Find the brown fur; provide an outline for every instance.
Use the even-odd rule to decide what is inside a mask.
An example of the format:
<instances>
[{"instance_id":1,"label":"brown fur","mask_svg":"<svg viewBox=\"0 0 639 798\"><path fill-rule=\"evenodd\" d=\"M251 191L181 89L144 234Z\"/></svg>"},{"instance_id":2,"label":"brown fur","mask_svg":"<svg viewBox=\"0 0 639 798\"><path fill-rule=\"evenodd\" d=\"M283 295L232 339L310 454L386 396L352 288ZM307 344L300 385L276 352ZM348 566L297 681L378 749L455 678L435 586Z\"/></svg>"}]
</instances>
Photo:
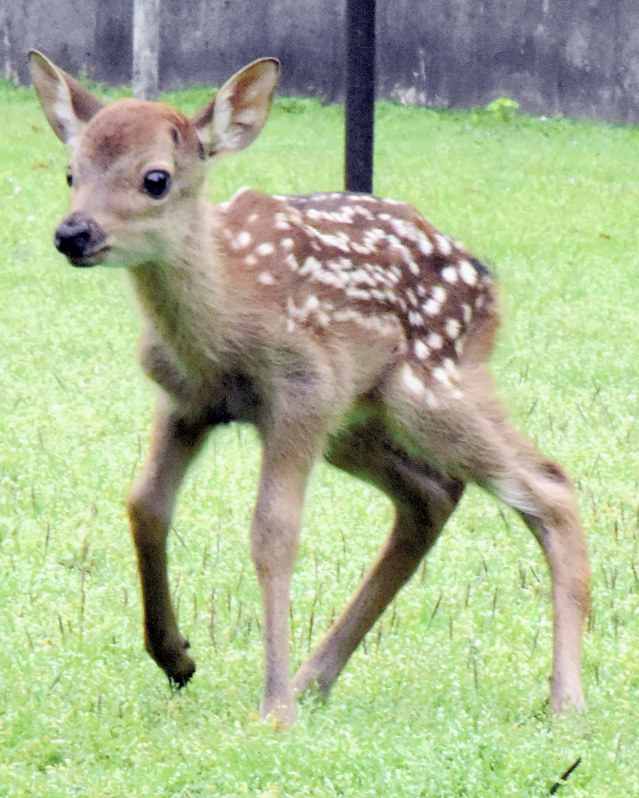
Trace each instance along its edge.
<instances>
[{"instance_id":1,"label":"brown fur","mask_svg":"<svg viewBox=\"0 0 639 798\"><path fill-rule=\"evenodd\" d=\"M125 100L102 108L60 70L34 52L31 69L45 112L59 136L72 145L72 213L58 226L57 245L78 267L110 262L128 267L146 321L139 354L143 369L160 387L149 457L130 494L128 508L142 582L147 650L174 683L185 684L196 669L171 607L166 568L166 541L178 488L189 465L211 429L232 419L256 424L264 444L260 484L251 530L252 552L264 602L265 682L261 710L288 725L295 717L294 696L314 683L326 693L356 647L434 542L469 481L476 482L517 510L539 541L551 571L554 613L554 660L550 706L559 713L568 704L585 707L580 678L582 629L589 604L589 564L570 481L560 468L510 427L484 364L493 347L499 312L491 274L460 245L440 233L407 205L356 195L336 194L270 198L247 190L218 207L205 199L206 155L219 155L248 146L264 124L278 72L273 60L257 61L234 76L192 121L164 105ZM322 453L334 465L380 487L395 503L396 513L390 536L353 599L293 680L288 676L289 593L308 475ZM146 180L158 172L171 178L165 196L150 197Z\"/></svg>"}]
</instances>

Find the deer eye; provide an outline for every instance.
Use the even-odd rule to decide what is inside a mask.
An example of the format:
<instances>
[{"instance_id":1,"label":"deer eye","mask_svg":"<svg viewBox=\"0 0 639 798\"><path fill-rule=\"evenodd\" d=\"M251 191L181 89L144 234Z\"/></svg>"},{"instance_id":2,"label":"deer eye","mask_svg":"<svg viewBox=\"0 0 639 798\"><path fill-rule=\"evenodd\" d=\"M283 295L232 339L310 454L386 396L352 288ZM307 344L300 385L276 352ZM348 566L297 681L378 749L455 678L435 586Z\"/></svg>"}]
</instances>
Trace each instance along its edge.
<instances>
[{"instance_id":1,"label":"deer eye","mask_svg":"<svg viewBox=\"0 0 639 798\"><path fill-rule=\"evenodd\" d=\"M66 181L68 186L72 188L73 182L73 178L72 174L71 169L69 166L66 171Z\"/></svg>"},{"instance_id":2,"label":"deer eye","mask_svg":"<svg viewBox=\"0 0 639 798\"><path fill-rule=\"evenodd\" d=\"M146 174L143 184L143 188L146 193L155 199L161 199L168 193L171 183L171 177L169 173L163 170L152 170Z\"/></svg>"}]
</instances>

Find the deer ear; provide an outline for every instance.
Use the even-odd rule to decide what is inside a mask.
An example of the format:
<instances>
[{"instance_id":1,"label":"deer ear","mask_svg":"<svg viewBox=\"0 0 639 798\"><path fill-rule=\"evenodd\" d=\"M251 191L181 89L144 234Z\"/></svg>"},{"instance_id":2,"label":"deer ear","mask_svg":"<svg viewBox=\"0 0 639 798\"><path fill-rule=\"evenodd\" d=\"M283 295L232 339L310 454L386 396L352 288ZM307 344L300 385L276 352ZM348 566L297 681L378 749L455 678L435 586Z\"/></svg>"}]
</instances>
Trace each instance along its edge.
<instances>
[{"instance_id":1,"label":"deer ear","mask_svg":"<svg viewBox=\"0 0 639 798\"><path fill-rule=\"evenodd\" d=\"M264 58L253 62L232 76L222 87L214 99L191 119L205 151L210 157L244 149L256 139L267 120L273 95L277 85L279 76L279 62L273 58Z\"/></svg>"},{"instance_id":2,"label":"deer ear","mask_svg":"<svg viewBox=\"0 0 639 798\"><path fill-rule=\"evenodd\" d=\"M88 121L101 109L102 105L89 91L70 75L57 67L38 51L32 50L29 54L29 64L33 82L43 110L54 132L68 147L73 148L80 134Z\"/></svg>"}]
</instances>

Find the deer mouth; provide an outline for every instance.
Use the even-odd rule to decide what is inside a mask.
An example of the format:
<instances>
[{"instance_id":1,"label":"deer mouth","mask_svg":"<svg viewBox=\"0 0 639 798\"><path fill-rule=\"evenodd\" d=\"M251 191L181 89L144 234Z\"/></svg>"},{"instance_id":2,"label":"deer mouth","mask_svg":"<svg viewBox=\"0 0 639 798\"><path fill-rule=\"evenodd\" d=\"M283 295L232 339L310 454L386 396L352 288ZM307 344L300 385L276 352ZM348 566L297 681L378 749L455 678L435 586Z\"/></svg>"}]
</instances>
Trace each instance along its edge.
<instances>
[{"instance_id":1,"label":"deer mouth","mask_svg":"<svg viewBox=\"0 0 639 798\"><path fill-rule=\"evenodd\" d=\"M105 246L91 252L73 256L67 255L69 261L75 268L88 268L98 265L102 262L109 251L111 247Z\"/></svg>"}]
</instances>

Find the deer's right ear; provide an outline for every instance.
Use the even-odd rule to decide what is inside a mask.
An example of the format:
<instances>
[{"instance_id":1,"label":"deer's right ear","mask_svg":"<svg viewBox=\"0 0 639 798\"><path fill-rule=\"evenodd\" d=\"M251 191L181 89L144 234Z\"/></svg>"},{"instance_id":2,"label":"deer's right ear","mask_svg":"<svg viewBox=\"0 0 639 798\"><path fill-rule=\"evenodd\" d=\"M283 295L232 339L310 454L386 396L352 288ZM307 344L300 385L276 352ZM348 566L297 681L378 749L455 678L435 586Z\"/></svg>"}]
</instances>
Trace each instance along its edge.
<instances>
[{"instance_id":1,"label":"deer's right ear","mask_svg":"<svg viewBox=\"0 0 639 798\"><path fill-rule=\"evenodd\" d=\"M43 110L53 130L60 139L72 149L87 122L101 109L102 105L85 87L67 73L57 67L38 51L32 50L29 54L29 63L32 79Z\"/></svg>"}]
</instances>

